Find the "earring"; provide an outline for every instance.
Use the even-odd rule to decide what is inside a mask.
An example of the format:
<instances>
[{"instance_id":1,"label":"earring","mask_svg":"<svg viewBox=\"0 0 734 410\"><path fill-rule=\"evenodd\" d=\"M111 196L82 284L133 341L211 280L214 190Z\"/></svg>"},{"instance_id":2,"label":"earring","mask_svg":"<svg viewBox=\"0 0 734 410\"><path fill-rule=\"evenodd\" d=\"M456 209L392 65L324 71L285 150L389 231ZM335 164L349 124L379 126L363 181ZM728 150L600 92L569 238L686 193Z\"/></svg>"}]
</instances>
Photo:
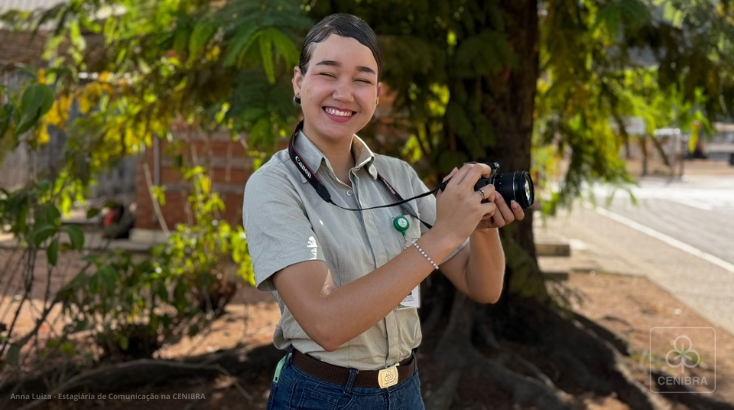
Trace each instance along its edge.
<instances>
[{"instance_id":1,"label":"earring","mask_svg":"<svg viewBox=\"0 0 734 410\"><path fill-rule=\"evenodd\" d=\"M301 102L300 93L296 94L295 94L293 98L293 103L296 105L301 105Z\"/></svg>"}]
</instances>

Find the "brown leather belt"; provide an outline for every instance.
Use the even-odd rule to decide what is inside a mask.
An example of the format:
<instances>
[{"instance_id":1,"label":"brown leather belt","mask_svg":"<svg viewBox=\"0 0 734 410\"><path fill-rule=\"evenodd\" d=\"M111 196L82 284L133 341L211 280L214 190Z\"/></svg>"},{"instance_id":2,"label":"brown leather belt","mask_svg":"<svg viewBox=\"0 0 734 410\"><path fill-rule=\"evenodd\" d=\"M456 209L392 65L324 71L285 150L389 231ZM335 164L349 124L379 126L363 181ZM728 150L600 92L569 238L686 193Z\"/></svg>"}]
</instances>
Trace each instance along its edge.
<instances>
[{"instance_id":1,"label":"brown leather belt","mask_svg":"<svg viewBox=\"0 0 734 410\"><path fill-rule=\"evenodd\" d=\"M347 368L329 364L312 357L293 348L292 363L306 373L322 380L342 385L346 385L349 377L350 370ZM378 383L378 374L379 370L359 370L353 383L353 387L380 387ZM398 383L402 383L413 375L416 364L415 354L411 354L410 357L400 362L397 367L398 377Z\"/></svg>"}]
</instances>

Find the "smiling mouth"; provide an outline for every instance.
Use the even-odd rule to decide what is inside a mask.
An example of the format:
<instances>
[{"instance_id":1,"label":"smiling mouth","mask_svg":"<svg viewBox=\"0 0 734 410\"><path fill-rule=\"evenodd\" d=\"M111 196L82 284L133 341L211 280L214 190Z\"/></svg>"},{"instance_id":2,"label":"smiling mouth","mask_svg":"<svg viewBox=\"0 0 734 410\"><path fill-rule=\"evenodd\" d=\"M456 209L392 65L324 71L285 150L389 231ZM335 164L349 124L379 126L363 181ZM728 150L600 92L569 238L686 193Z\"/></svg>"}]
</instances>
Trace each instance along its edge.
<instances>
[{"instance_id":1,"label":"smiling mouth","mask_svg":"<svg viewBox=\"0 0 734 410\"><path fill-rule=\"evenodd\" d=\"M324 111L329 114L342 117L350 117L355 114L356 114L356 112L347 110L341 110L331 107L323 107Z\"/></svg>"}]
</instances>

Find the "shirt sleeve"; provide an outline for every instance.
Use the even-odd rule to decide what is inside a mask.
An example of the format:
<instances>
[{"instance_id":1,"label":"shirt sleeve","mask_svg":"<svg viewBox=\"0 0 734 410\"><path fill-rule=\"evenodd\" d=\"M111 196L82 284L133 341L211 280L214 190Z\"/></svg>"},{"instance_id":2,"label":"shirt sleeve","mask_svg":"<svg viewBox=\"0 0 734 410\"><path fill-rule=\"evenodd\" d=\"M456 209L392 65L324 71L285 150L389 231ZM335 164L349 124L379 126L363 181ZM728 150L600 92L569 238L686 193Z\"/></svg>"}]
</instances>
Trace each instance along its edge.
<instances>
[{"instance_id":1,"label":"shirt sleeve","mask_svg":"<svg viewBox=\"0 0 734 410\"><path fill-rule=\"evenodd\" d=\"M253 266L257 288L264 291L275 291L271 276L286 267L299 262L311 260L325 260L323 252L305 212L302 202L293 186L285 175L278 175L275 171L262 169L249 178L245 188L243 208L243 223L248 243L248 247Z\"/></svg>"},{"instance_id":2,"label":"shirt sleeve","mask_svg":"<svg viewBox=\"0 0 734 410\"><path fill-rule=\"evenodd\" d=\"M424 197L416 200L419 214L422 220L431 225L435 224L436 218L436 199L435 195L428 195ZM404 162L404 166L408 168L408 174L409 174L414 195L418 195L422 193L430 191L411 166ZM442 261L438 264L441 264L449 260L469 243L469 238L467 238ZM420 224L421 230L421 235L427 233L429 229L424 224Z\"/></svg>"}]
</instances>

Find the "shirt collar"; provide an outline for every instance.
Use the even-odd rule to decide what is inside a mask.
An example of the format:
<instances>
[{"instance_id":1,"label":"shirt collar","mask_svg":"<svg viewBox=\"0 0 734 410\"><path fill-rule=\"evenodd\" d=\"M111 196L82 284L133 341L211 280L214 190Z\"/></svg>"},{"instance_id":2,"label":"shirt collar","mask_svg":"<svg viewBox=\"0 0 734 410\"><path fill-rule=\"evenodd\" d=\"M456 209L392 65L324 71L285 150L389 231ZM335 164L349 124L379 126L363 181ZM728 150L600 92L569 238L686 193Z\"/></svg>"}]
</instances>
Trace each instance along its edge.
<instances>
[{"instance_id":1,"label":"shirt collar","mask_svg":"<svg viewBox=\"0 0 734 410\"><path fill-rule=\"evenodd\" d=\"M356 163L355 168L359 169L363 167L367 167L367 171L373 179L377 179L378 173L374 164L375 156L374 154L363 140L355 134L352 141L352 150L356 159L355 162Z\"/></svg>"},{"instance_id":2,"label":"shirt collar","mask_svg":"<svg viewBox=\"0 0 734 410\"><path fill-rule=\"evenodd\" d=\"M303 132L299 131L295 144L296 149L302 158L314 172L318 173L322 165L327 167L330 172L334 174L332 167L327 158L311 140L307 138ZM361 138L354 134L352 142L352 149L355 155L356 161L355 169L359 169L365 166L371 178L377 179L378 175L374 163L375 155ZM299 172L302 183L308 182L306 178Z\"/></svg>"}]
</instances>

